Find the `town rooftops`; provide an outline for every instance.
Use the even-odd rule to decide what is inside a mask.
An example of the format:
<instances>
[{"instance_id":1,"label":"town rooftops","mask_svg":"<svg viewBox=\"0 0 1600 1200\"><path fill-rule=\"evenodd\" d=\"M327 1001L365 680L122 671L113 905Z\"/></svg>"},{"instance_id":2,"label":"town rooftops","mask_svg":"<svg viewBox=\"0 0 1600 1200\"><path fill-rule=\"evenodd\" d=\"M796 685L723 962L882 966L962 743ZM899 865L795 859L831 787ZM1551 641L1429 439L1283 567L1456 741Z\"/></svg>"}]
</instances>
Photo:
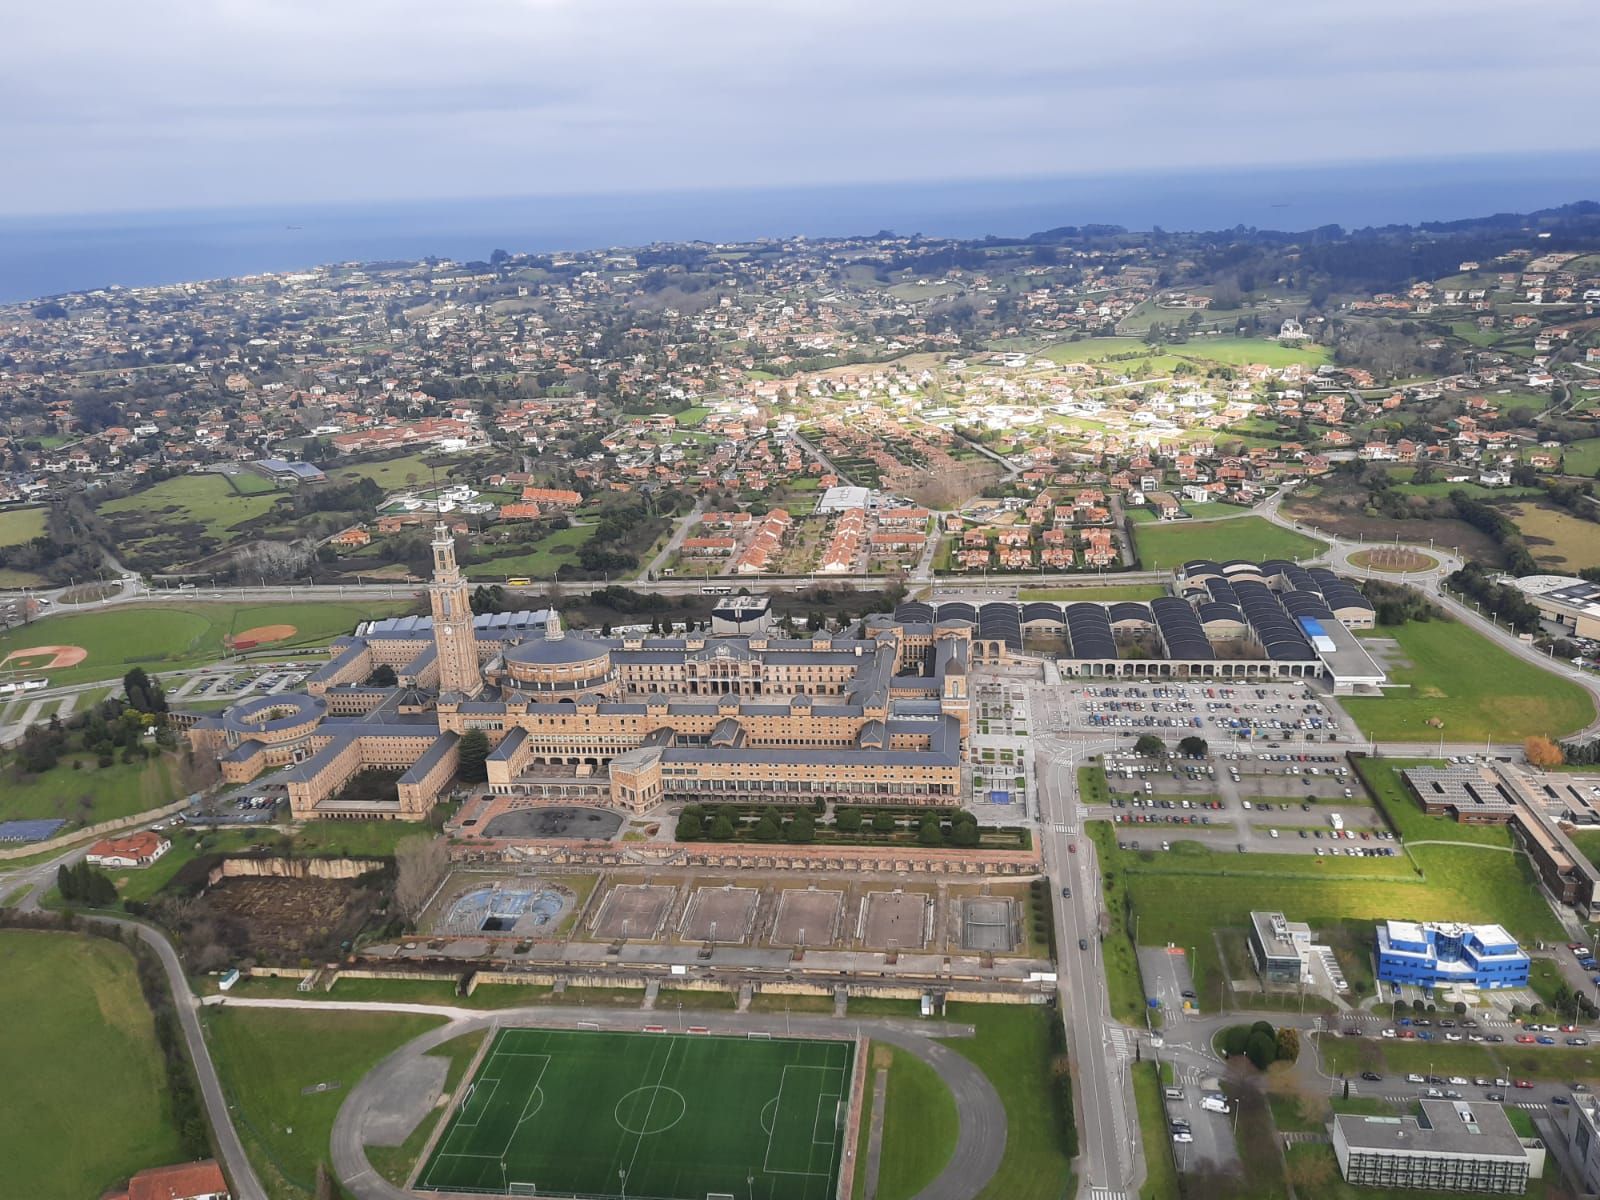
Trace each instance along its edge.
<instances>
[{"instance_id":1,"label":"town rooftops","mask_svg":"<svg viewBox=\"0 0 1600 1200\"><path fill-rule=\"evenodd\" d=\"M227 1196L228 1192L226 1181L218 1164L210 1159L197 1162L148 1169L132 1176L126 1191L115 1196L110 1200L193 1200L197 1197Z\"/></svg>"}]
</instances>

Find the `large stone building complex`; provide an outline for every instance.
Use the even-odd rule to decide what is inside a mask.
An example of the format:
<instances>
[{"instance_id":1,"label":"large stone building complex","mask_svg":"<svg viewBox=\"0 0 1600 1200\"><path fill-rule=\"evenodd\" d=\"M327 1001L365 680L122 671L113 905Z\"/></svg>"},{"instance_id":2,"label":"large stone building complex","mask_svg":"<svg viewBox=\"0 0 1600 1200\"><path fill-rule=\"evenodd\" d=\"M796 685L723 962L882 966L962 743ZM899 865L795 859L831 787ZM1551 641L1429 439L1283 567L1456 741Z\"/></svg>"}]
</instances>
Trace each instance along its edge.
<instances>
[{"instance_id":1,"label":"large stone building complex","mask_svg":"<svg viewBox=\"0 0 1600 1200\"><path fill-rule=\"evenodd\" d=\"M279 767L295 817L422 817L455 776L460 736L481 729L494 745L487 765L489 790L528 802L601 802L639 812L671 800L884 802L952 807L960 802L969 710L966 673L973 629L958 623L916 638L892 623L867 636L596 638L568 633L554 612L473 616L447 530L435 536L430 617L374 622L335 644L332 659L309 678L306 693L255 698L197 723L190 738L217 757L227 780L243 783ZM372 800L350 786L363 772L394 772L395 796ZM383 666L395 672L393 685L373 682Z\"/></svg>"}]
</instances>

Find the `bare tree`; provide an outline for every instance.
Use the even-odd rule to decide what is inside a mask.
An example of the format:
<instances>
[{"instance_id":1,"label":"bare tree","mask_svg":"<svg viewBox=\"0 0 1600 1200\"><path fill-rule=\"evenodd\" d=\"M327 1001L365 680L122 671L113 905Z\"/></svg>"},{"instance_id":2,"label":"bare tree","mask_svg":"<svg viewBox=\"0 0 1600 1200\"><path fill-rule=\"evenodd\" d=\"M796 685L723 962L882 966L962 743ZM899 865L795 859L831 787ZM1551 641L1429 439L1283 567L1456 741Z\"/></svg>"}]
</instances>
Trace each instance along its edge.
<instances>
[{"instance_id":1,"label":"bare tree","mask_svg":"<svg viewBox=\"0 0 1600 1200\"><path fill-rule=\"evenodd\" d=\"M406 919L414 924L449 866L446 842L440 837L416 836L402 839L395 846L396 872L395 899Z\"/></svg>"}]
</instances>

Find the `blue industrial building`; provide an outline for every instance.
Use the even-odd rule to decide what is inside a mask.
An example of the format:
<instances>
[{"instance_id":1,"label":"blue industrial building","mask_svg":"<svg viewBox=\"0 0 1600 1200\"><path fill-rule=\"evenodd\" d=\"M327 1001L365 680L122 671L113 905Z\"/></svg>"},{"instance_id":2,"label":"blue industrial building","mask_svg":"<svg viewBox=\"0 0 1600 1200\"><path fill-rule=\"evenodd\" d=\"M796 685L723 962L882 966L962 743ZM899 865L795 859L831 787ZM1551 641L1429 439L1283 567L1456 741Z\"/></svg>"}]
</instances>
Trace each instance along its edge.
<instances>
[{"instance_id":1,"label":"blue industrial building","mask_svg":"<svg viewBox=\"0 0 1600 1200\"><path fill-rule=\"evenodd\" d=\"M1424 988L1470 986L1485 990L1521 987L1528 985L1531 961L1512 937L1499 925L1462 925L1446 923L1420 923L1390 920L1377 926L1377 972L1380 982Z\"/></svg>"}]
</instances>

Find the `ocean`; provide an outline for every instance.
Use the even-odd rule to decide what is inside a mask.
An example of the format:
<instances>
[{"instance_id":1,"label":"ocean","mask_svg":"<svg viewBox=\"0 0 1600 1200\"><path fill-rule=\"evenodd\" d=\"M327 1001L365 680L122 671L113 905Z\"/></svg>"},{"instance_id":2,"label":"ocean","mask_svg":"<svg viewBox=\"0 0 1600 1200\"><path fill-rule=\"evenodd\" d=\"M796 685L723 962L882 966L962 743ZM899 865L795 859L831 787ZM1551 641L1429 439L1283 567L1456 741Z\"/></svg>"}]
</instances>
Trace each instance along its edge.
<instances>
[{"instance_id":1,"label":"ocean","mask_svg":"<svg viewBox=\"0 0 1600 1200\"><path fill-rule=\"evenodd\" d=\"M1463 218L1600 198L1600 154L1572 154L1376 164L1117 174L1013 180L453 200L0 218L0 302L18 301L111 285L139 286L297 269L339 261L412 260L431 255L460 260L486 259L494 249L535 252L692 240L729 241L768 237L868 234L881 230L949 237L1020 236L1057 226L1108 223L1135 229L1223 229L1238 226L1299 231L1337 222L1347 228Z\"/></svg>"}]
</instances>

